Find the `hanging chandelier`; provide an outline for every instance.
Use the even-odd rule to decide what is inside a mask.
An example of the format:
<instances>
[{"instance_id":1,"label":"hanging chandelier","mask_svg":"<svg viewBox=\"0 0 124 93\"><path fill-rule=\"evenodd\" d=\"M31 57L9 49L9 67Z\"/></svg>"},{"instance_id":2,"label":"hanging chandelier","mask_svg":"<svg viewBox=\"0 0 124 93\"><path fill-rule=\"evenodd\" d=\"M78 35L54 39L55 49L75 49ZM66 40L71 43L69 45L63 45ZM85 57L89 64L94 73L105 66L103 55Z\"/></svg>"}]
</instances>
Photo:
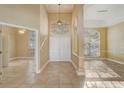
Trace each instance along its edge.
<instances>
[{"instance_id":1,"label":"hanging chandelier","mask_svg":"<svg viewBox=\"0 0 124 93\"><path fill-rule=\"evenodd\" d=\"M59 11L58 15L58 19L57 23L58 25L62 25L62 21L60 19L60 5L62 4L58 4Z\"/></svg>"}]
</instances>

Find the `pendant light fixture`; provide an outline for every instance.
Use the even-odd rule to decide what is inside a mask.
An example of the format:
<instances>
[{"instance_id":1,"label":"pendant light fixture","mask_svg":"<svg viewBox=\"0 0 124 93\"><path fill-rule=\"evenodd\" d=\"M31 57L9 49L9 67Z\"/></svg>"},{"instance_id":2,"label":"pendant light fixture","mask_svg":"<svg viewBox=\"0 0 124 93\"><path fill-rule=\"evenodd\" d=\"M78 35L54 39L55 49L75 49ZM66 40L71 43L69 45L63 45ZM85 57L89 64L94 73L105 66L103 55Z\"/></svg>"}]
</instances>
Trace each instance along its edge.
<instances>
[{"instance_id":1,"label":"pendant light fixture","mask_svg":"<svg viewBox=\"0 0 124 93\"><path fill-rule=\"evenodd\" d=\"M62 25L62 21L60 19L60 5L62 4L58 4L59 11L58 15L58 19L57 23L58 25Z\"/></svg>"}]
</instances>

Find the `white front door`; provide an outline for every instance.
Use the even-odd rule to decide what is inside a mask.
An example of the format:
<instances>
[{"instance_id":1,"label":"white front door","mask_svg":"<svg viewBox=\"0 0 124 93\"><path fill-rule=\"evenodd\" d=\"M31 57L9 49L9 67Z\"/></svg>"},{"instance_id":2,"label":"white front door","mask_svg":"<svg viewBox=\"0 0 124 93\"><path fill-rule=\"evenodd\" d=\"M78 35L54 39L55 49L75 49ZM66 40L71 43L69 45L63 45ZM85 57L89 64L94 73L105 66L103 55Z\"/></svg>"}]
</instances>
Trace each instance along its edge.
<instances>
[{"instance_id":1,"label":"white front door","mask_svg":"<svg viewBox=\"0 0 124 93\"><path fill-rule=\"evenodd\" d=\"M49 55L50 61L70 61L71 59L71 45L70 41L71 43L70 39L70 35L68 32L67 34L61 35L56 35L50 36L50 45L49 43L50 47L50 51Z\"/></svg>"}]
</instances>

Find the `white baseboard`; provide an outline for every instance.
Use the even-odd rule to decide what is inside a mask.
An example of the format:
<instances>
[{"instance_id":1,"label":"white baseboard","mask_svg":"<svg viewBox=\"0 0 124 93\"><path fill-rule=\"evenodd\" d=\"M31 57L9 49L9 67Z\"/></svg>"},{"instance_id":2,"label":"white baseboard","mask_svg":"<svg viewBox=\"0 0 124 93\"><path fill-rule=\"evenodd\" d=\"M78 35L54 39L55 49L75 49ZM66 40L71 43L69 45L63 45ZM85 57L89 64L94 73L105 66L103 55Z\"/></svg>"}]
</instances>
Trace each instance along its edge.
<instances>
[{"instance_id":1,"label":"white baseboard","mask_svg":"<svg viewBox=\"0 0 124 93\"><path fill-rule=\"evenodd\" d=\"M40 73L45 69L49 62L47 62L41 67L42 68L38 70L37 73Z\"/></svg>"},{"instance_id":2,"label":"white baseboard","mask_svg":"<svg viewBox=\"0 0 124 93\"><path fill-rule=\"evenodd\" d=\"M9 58L9 61L20 60L25 60L34 59L31 57L12 57L14 58Z\"/></svg>"},{"instance_id":3,"label":"white baseboard","mask_svg":"<svg viewBox=\"0 0 124 93\"><path fill-rule=\"evenodd\" d=\"M106 60L110 61L121 64L124 64L124 62L123 61L119 61L114 59L108 58L87 58L85 59L96 60Z\"/></svg>"},{"instance_id":4,"label":"white baseboard","mask_svg":"<svg viewBox=\"0 0 124 93\"><path fill-rule=\"evenodd\" d=\"M106 60L106 58L85 58L86 61L86 59L91 60Z\"/></svg>"},{"instance_id":5,"label":"white baseboard","mask_svg":"<svg viewBox=\"0 0 124 93\"><path fill-rule=\"evenodd\" d=\"M71 61L72 64L76 71L77 71L77 67L73 61Z\"/></svg>"},{"instance_id":6,"label":"white baseboard","mask_svg":"<svg viewBox=\"0 0 124 93\"><path fill-rule=\"evenodd\" d=\"M17 60L17 57L13 57L15 58L9 58L9 61L12 61Z\"/></svg>"},{"instance_id":7,"label":"white baseboard","mask_svg":"<svg viewBox=\"0 0 124 93\"><path fill-rule=\"evenodd\" d=\"M77 70L77 67L73 61L70 61L75 69L77 75L82 76L80 75L85 75L84 72L81 72Z\"/></svg>"},{"instance_id":8,"label":"white baseboard","mask_svg":"<svg viewBox=\"0 0 124 93\"><path fill-rule=\"evenodd\" d=\"M106 60L110 61L121 64L124 64L124 62L123 61L113 60L115 59L106 58Z\"/></svg>"},{"instance_id":9,"label":"white baseboard","mask_svg":"<svg viewBox=\"0 0 124 93\"><path fill-rule=\"evenodd\" d=\"M65 62L71 62L71 60L48 60L48 62L62 62L60 61Z\"/></svg>"}]
</instances>

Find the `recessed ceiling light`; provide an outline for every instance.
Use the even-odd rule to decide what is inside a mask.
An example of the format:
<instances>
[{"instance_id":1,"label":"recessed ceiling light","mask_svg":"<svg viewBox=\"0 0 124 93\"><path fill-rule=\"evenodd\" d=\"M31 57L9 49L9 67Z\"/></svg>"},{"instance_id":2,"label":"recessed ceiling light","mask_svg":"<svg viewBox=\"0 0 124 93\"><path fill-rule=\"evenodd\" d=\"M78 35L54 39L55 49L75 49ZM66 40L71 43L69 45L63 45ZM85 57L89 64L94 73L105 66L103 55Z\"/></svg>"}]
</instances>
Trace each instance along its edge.
<instances>
[{"instance_id":1,"label":"recessed ceiling light","mask_svg":"<svg viewBox=\"0 0 124 93\"><path fill-rule=\"evenodd\" d=\"M24 29L20 29L19 32L19 34L24 34L26 30Z\"/></svg>"},{"instance_id":2,"label":"recessed ceiling light","mask_svg":"<svg viewBox=\"0 0 124 93\"><path fill-rule=\"evenodd\" d=\"M108 12L108 10L98 10L100 11L96 11L99 12Z\"/></svg>"}]
</instances>

